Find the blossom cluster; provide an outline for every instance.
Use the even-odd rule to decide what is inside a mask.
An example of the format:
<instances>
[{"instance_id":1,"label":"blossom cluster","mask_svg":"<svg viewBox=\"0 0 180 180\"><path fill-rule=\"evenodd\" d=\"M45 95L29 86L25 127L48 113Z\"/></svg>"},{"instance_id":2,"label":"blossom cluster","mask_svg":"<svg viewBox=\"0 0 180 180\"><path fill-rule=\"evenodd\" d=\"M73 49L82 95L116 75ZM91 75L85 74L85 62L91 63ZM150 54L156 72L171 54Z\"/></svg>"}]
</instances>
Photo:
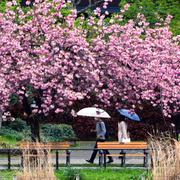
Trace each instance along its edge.
<instances>
[{"instance_id":1,"label":"blossom cluster","mask_svg":"<svg viewBox=\"0 0 180 180\"><path fill-rule=\"evenodd\" d=\"M87 25L96 27L96 36L93 37L90 42L86 39L89 32L80 27L74 26L76 20L77 14L76 10L72 10L70 15L64 16L61 13L61 8L65 7L65 1L57 0L40 2L36 0L33 7L28 12L24 12L21 8L16 8L16 11L12 10L13 3L8 3L5 14L0 14L0 105L1 111L6 111L9 105L10 95L15 94L19 97L19 101L23 104L23 99L32 96L34 100L30 104L33 114L42 113L47 114L52 111L56 113L62 113L65 107L73 105L75 101L90 97L92 93L106 106L111 106L114 102L117 108L125 104L131 105L134 108L139 105L144 101L148 101L154 106L158 106L162 108L163 113L167 116L179 110L180 101L180 48L178 44L178 38L173 37L168 26L171 16L168 16L163 27L158 26L153 29L149 27L143 15L138 15L139 20L138 24L131 20L124 25L116 23L121 15L113 16L109 23L104 26L105 16L98 7L95 11L95 15L99 16L98 20L93 17L89 17ZM27 89L30 84L38 93L32 95ZM40 105L35 101L37 95L41 100ZM109 0L105 0L104 9L108 4ZM125 5L123 12L128 9L129 5ZM12 1L16 6L16 0Z\"/></svg>"}]
</instances>

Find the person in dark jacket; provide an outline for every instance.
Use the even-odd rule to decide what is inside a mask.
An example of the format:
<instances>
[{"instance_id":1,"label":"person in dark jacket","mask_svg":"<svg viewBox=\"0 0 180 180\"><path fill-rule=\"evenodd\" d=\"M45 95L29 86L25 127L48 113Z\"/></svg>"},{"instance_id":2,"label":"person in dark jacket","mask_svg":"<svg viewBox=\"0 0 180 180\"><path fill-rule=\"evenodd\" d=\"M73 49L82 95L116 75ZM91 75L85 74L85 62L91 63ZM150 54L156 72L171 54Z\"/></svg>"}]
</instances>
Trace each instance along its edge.
<instances>
[{"instance_id":1,"label":"person in dark jacket","mask_svg":"<svg viewBox=\"0 0 180 180\"><path fill-rule=\"evenodd\" d=\"M106 127L104 122L99 118L95 118L96 122L96 134L97 138L96 143L94 147L95 148L97 148L97 143L100 142L105 142L106 140L106 135L105 137L106 133ZM94 160L97 154L98 150L94 149L93 153L92 154L90 159L89 160L85 160L89 163L94 163ZM113 161L112 157L110 156L108 156L109 159L107 163L112 163ZM104 150L104 151L106 154L110 154L108 150Z\"/></svg>"}]
</instances>

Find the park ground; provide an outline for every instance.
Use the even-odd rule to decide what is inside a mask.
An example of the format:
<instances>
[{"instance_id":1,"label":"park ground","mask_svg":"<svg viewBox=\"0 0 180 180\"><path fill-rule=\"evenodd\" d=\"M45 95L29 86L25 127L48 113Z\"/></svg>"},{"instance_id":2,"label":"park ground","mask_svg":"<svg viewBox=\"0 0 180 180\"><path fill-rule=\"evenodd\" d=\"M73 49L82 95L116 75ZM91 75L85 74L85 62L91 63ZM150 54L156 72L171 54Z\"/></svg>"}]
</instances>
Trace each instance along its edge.
<instances>
[{"instance_id":1,"label":"park ground","mask_svg":"<svg viewBox=\"0 0 180 180\"><path fill-rule=\"evenodd\" d=\"M58 171L55 171L55 175L57 180L69 180L74 178L72 177L78 177L83 180L139 180L143 178L147 178L149 175L150 177L149 172L145 171L146 170L134 169L127 169L123 168L119 170L109 169L86 169L68 168L64 168ZM2 170L4 171L0 171L0 179L5 180L11 180L16 175L21 172L19 171L12 170L14 171Z\"/></svg>"}]
</instances>

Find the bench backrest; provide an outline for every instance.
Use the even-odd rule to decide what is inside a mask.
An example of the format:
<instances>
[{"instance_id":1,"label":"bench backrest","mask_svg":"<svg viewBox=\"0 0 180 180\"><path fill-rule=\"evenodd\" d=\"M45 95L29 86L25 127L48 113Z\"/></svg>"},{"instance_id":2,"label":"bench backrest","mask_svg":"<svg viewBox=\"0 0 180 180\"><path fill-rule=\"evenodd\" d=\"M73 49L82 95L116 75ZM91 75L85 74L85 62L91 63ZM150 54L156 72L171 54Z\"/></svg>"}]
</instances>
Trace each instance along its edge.
<instances>
[{"instance_id":1,"label":"bench backrest","mask_svg":"<svg viewBox=\"0 0 180 180\"><path fill-rule=\"evenodd\" d=\"M68 142L51 142L45 143L29 142L21 142L19 145L20 149L66 149L70 147L70 143Z\"/></svg>"},{"instance_id":2,"label":"bench backrest","mask_svg":"<svg viewBox=\"0 0 180 180\"><path fill-rule=\"evenodd\" d=\"M100 149L147 149L148 147L148 146L147 142L131 142L127 143L111 142L98 142L97 144L97 148Z\"/></svg>"}]
</instances>

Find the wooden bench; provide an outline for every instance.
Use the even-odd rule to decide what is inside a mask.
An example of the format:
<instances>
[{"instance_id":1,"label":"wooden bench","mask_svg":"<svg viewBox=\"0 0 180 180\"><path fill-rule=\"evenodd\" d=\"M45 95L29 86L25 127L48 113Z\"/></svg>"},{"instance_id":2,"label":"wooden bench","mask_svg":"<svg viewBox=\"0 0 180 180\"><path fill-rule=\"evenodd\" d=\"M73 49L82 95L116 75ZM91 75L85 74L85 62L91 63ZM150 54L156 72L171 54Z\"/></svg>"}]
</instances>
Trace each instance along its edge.
<instances>
[{"instance_id":1,"label":"wooden bench","mask_svg":"<svg viewBox=\"0 0 180 180\"><path fill-rule=\"evenodd\" d=\"M56 150L66 149L70 147L70 143L68 142L51 142L43 143L39 142L41 143L35 142L20 142L19 146L21 150L22 149L37 149Z\"/></svg>"},{"instance_id":2,"label":"wooden bench","mask_svg":"<svg viewBox=\"0 0 180 180\"><path fill-rule=\"evenodd\" d=\"M102 156L104 156L104 167L106 167L106 158L109 156L115 157L119 157L121 160L121 166L125 166L126 157L142 157L143 159L143 163L144 167L147 167L148 161L148 146L147 142L131 142L127 143L111 142L98 142L97 145L98 150L99 148L100 158L101 156L100 165L102 165ZM115 154L106 154L104 150L120 150L120 152Z\"/></svg>"},{"instance_id":3,"label":"wooden bench","mask_svg":"<svg viewBox=\"0 0 180 180\"><path fill-rule=\"evenodd\" d=\"M51 151L56 150L55 154L56 158L56 169L60 168L59 167L59 156L65 156L66 158L66 165L70 165L70 150L69 152L70 143L68 142L49 142L45 143L39 142L41 143L37 142L20 142L19 144L19 148L22 150L47 150ZM65 150L66 152L65 154L61 153L62 154L59 154L59 150ZM22 158L22 164L23 162L23 156ZM29 156L34 156L32 155L31 155Z\"/></svg>"}]
</instances>

